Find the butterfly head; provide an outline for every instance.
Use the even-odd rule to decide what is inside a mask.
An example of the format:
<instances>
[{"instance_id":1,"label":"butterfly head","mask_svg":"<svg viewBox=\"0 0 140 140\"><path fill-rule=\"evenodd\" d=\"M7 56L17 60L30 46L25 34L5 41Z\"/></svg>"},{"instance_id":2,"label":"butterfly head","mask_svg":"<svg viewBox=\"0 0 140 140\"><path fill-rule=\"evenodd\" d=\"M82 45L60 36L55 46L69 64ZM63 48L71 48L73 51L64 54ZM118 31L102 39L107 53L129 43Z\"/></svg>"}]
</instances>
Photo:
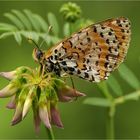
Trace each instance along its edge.
<instances>
[{"instance_id":1,"label":"butterfly head","mask_svg":"<svg viewBox=\"0 0 140 140\"><path fill-rule=\"evenodd\" d=\"M44 54L43 52L37 44L32 38L28 38L28 41L32 41L30 42L32 43L36 46L35 47L33 51L33 57L36 62L41 62L42 58L43 58Z\"/></svg>"},{"instance_id":2,"label":"butterfly head","mask_svg":"<svg viewBox=\"0 0 140 140\"><path fill-rule=\"evenodd\" d=\"M34 48L33 53L33 57L35 61L40 62L42 59L44 55L43 51L38 48Z\"/></svg>"}]
</instances>

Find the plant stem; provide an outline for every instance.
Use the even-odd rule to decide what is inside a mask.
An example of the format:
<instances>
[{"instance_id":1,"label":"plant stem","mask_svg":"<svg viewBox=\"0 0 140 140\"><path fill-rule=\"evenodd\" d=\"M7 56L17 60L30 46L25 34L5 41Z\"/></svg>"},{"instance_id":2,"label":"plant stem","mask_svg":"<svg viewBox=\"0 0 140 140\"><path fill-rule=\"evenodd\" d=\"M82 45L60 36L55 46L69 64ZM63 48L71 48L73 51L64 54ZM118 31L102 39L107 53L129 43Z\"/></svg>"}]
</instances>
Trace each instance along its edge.
<instances>
[{"instance_id":1,"label":"plant stem","mask_svg":"<svg viewBox=\"0 0 140 140\"><path fill-rule=\"evenodd\" d=\"M114 128L115 130L114 125L114 121L115 111L115 107L112 103L112 107L111 105L110 109L108 109L108 110L107 114L108 112L107 117L106 128L107 132L106 137L108 139L114 140L115 139L115 135L114 130L115 132Z\"/></svg>"},{"instance_id":2,"label":"plant stem","mask_svg":"<svg viewBox=\"0 0 140 140\"><path fill-rule=\"evenodd\" d=\"M114 99L112 95L110 93L108 89L108 87L106 83L105 82L101 82L103 83L98 84L98 86L102 91L104 95L107 99L111 101L112 105L111 103L110 109L109 107L107 114L108 112L107 116L106 127L106 133L107 131L106 138L109 139L114 140L115 139L114 128L114 123L115 109Z\"/></svg>"},{"instance_id":3,"label":"plant stem","mask_svg":"<svg viewBox=\"0 0 140 140\"><path fill-rule=\"evenodd\" d=\"M115 140L114 139L114 117L110 116L108 116L107 121L107 125L106 123L107 129L106 127L107 131L107 139Z\"/></svg>"},{"instance_id":4,"label":"plant stem","mask_svg":"<svg viewBox=\"0 0 140 140\"><path fill-rule=\"evenodd\" d=\"M51 127L50 129L46 128L48 135L48 136L50 140L55 140L54 133L53 134L53 129Z\"/></svg>"},{"instance_id":5,"label":"plant stem","mask_svg":"<svg viewBox=\"0 0 140 140\"><path fill-rule=\"evenodd\" d=\"M72 25L73 24L69 23L69 26L70 36L72 32Z\"/></svg>"},{"instance_id":6,"label":"plant stem","mask_svg":"<svg viewBox=\"0 0 140 140\"><path fill-rule=\"evenodd\" d=\"M102 83L98 84L98 86L104 95L105 97L111 101L113 100L113 98L111 94L109 92L108 87L106 83L107 82L100 82Z\"/></svg>"}]
</instances>

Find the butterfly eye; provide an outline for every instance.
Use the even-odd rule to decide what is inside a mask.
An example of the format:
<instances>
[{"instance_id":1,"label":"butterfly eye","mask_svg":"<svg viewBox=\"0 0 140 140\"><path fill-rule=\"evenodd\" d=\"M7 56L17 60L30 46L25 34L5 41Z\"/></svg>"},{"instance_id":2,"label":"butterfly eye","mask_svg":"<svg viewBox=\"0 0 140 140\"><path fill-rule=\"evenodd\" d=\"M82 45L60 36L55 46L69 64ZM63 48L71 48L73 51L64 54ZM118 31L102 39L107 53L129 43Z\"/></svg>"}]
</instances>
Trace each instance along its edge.
<instances>
[{"instance_id":1,"label":"butterfly eye","mask_svg":"<svg viewBox=\"0 0 140 140\"><path fill-rule=\"evenodd\" d=\"M43 52L39 49L35 48L33 52L33 56L34 60L38 62L39 61L40 61L43 55Z\"/></svg>"},{"instance_id":2,"label":"butterfly eye","mask_svg":"<svg viewBox=\"0 0 140 140\"><path fill-rule=\"evenodd\" d=\"M40 60L43 55L43 52L41 50L37 50L36 55L37 59Z\"/></svg>"}]
</instances>

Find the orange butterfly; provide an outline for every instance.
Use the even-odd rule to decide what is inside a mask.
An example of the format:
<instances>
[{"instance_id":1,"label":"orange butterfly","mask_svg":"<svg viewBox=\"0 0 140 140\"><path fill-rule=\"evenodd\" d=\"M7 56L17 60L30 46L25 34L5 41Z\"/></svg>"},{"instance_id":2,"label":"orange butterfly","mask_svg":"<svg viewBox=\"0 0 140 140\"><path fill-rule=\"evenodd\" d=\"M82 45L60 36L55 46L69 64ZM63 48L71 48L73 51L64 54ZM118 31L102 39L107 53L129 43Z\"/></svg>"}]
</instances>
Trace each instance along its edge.
<instances>
[{"instance_id":1,"label":"orange butterfly","mask_svg":"<svg viewBox=\"0 0 140 140\"><path fill-rule=\"evenodd\" d=\"M130 22L127 18L121 17L117 18L115 18L106 20L95 24L93 24L71 35L70 37L63 40L47 51L42 51L38 48L34 48L34 59L40 63L44 70L44 71L48 72L52 72L60 76L64 73L67 73L71 75L75 75L85 79L89 81L95 82L99 82L102 80L107 79L111 72L115 70L125 58L129 46L131 31L130 26Z\"/></svg>"}]
</instances>

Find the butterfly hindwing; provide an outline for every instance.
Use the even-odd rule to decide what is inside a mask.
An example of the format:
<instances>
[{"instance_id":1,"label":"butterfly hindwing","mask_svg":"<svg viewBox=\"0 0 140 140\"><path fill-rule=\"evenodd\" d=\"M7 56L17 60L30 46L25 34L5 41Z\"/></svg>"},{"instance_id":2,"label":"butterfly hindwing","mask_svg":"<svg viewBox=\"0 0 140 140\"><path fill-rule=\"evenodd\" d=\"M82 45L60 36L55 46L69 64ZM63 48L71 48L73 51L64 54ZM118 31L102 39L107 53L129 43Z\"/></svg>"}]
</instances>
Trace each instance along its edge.
<instances>
[{"instance_id":1,"label":"butterfly hindwing","mask_svg":"<svg viewBox=\"0 0 140 140\"><path fill-rule=\"evenodd\" d=\"M57 61L62 69L63 70L67 73L79 76L80 77L93 82L98 82L102 80L107 79L111 72L115 70L124 59L126 55L130 40L130 36L131 32L130 27L130 23L128 19L123 17L119 17L121 18L111 19L95 24L91 25L86 28L81 30L70 37L66 39L59 43L49 51L46 53L53 56L52 58L54 62Z\"/></svg>"}]
</instances>

